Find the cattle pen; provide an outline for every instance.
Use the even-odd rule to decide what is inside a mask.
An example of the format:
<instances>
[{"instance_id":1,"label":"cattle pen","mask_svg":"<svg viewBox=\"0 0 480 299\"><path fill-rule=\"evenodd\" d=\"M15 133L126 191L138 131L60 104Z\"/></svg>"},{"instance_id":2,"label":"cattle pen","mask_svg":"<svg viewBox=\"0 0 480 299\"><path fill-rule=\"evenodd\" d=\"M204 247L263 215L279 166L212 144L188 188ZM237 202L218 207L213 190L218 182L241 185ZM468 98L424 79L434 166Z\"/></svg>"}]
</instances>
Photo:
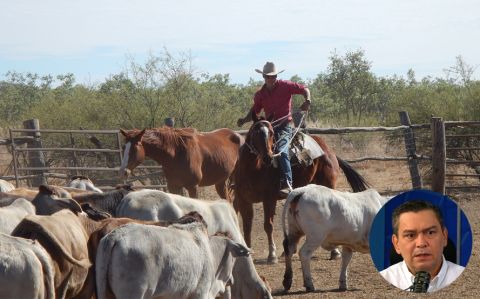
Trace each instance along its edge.
<instances>
[{"instance_id":1,"label":"cattle pen","mask_svg":"<svg viewBox=\"0 0 480 299\"><path fill-rule=\"evenodd\" d=\"M433 168L432 161L433 153L432 120L431 124L413 124L394 127L340 128L306 128L312 134L321 134L341 157L353 164L362 174L366 174L373 186L383 194L394 194L400 191L413 188L413 182L409 160L416 162L422 188L431 188ZM326 251L319 251L312 257L312 273L317 289L314 293L306 293L302 285L299 259L295 255L292 262L296 278L289 293L284 293L281 280L284 269L283 259L279 257L279 263L274 265L265 263L268 245L263 233L262 205L256 205L253 227L254 243L252 247L255 266L259 274L268 279L274 298L293 299L320 298L392 298L405 297L410 295L386 283L377 272L368 254L355 254L349 268L349 278L352 284L346 292L338 292L338 271L341 261L328 261ZM428 296L432 298L474 298L473 294L479 291L476 281L480 259L477 253L479 249L480 203L478 199L478 178L477 172L479 140L478 122L461 122L445 121L436 121L440 136L444 136L444 146L439 143L438 157L444 156L445 176L444 181L446 193L462 192L457 201L469 218L474 235L473 254L466 269L460 278L446 289ZM18 148L28 148L34 133L38 131L44 148L51 148L51 151L37 150L43 154L46 169L41 171L48 182L67 179L71 175L78 173L91 177L94 182L105 189L122 180L117 177L116 172L120 164L121 146L117 141L118 130L103 135L95 130L76 130L57 133L46 132L40 129L28 131L15 133L13 140ZM1 178L14 182L16 178L13 163L12 138L0 138ZM32 170L22 170L21 167L35 167L29 163L28 155L35 151L17 151L18 166L17 173L20 185L33 185L33 178L40 176ZM151 164L145 170L145 176L135 183L147 185L152 183L147 176L161 170L158 166ZM275 238L277 242L282 240L280 225L280 217L276 217L274 225ZM200 198L211 199L217 198L211 187L200 193ZM283 202L277 204L277 215L281 214ZM407 143L406 132L412 137L415 143ZM98 151L98 143L102 149L110 149L114 152ZM61 167L73 167L65 170L55 169ZM93 142L90 137L96 137L99 142ZM93 168L110 168L100 171ZM70 149L54 151L53 148ZM78 149L89 149L92 151L78 151ZM74 138L72 147L70 133Z\"/></svg>"},{"instance_id":2,"label":"cattle pen","mask_svg":"<svg viewBox=\"0 0 480 299\"><path fill-rule=\"evenodd\" d=\"M430 124L411 124L407 112L399 112L400 125L395 127L380 127L304 128L305 133L323 135L335 150L343 159L361 169L367 167L381 167L366 164L396 162L406 166L405 174L410 183L380 191L384 193L395 194L406 190L427 188L442 193L447 193L460 189L466 191L479 189L480 169L480 121L445 121L441 118L432 117ZM103 189L109 189L118 184L127 183L149 188L166 189L166 184L161 167L149 159L139 167L135 175L126 180L117 177L122 155L122 140L118 130L69 130L41 129L37 119L25 121L23 129L10 128L8 138L0 138L0 179L15 181L17 186L23 185L34 186L54 180L64 180L74 175L84 175L90 177ZM246 130L236 131L244 135ZM377 148L382 147L383 151Z\"/></svg>"}]
</instances>

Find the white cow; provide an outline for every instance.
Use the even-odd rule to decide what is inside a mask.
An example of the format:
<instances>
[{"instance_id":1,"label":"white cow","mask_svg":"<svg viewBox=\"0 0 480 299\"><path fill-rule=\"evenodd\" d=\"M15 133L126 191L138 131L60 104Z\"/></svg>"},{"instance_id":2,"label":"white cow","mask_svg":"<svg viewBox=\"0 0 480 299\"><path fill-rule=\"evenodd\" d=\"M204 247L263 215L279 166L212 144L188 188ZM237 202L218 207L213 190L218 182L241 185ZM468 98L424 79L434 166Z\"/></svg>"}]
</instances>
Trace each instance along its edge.
<instances>
[{"instance_id":1,"label":"white cow","mask_svg":"<svg viewBox=\"0 0 480 299\"><path fill-rule=\"evenodd\" d=\"M209 237L204 222L194 222L182 225L176 224L166 227L138 224L133 223L122 226L112 231L101 240L97 251L96 264L96 280L99 299L111 296L108 292L109 288L117 299L144 298L213 299L220 293L224 293L226 283L231 280L233 264L233 257L250 254L246 247L227 238L218 236Z\"/></svg>"},{"instance_id":2,"label":"white cow","mask_svg":"<svg viewBox=\"0 0 480 299\"><path fill-rule=\"evenodd\" d=\"M66 183L66 187L70 188L74 188L83 190L96 192L99 193L103 193L103 191L94 185L92 181L87 177L83 176L75 176L70 179L70 182Z\"/></svg>"},{"instance_id":3,"label":"white cow","mask_svg":"<svg viewBox=\"0 0 480 299\"><path fill-rule=\"evenodd\" d=\"M23 198L19 198L9 205L4 207L0 207L0 232L7 234L11 234L13 230L22 220L26 215L31 215L35 214L35 206L29 201Z\"/></svg>"},{"instance_id":4,"label":"white cow","mask_svg":"<svg viewBox=\"0 0 480 299\"><path fill-rule=\"evenodd\" d=\"M15 186L9 182L2 179L0 179L0 192L8 192L15 189Z\"/></svg>"},{"instance_id":5,"label":"white cow","mask_svg":"<svg viewBox=\"0 0 480 299\"><path fill-rule=\"evenodd\" d=\"M286 291L290 290L293 275L292 268L292 256L297 250L297 246L301 237L305 234L306 240L299 252L302 268L305 288L308 292L315 289L312 280L310 268L310 262L313 252L320 246L327 250L331 250L338 246L342 246L342 259L339 283L339 290L347 290L347 267L355 250L364 254L369 252L369 234L371 225L376 214L387 200L376 191L372 189L356 193L338 191L322 186L312 184L292 191L286 200L282 216L282 224L284 235L284 246L286 267L284 276L283 285ZM286 217L288 212L288 226Z\"/></svg>"},{"instance_id":6,"label":"white cow","mask_svg":"<svg viewBox=\"0 0 480 299\"><path fill-rule=\"evenodd\" d=\"M20 298L43 299L55 299L54 278L54 271L53 263L49 255L41 245L35 241L15 237L0 233L0 298Z\"/></svg>"},{"instance_id":7,"label":"white cow","mask_svg":"<svg viewBox=\"0 0 480 299\"><path fill-rule=\"evenodd\" d=\"M124 197L118 206L115 212L116 217L126 217L143 220L147 220L162 221L160 220L172 221L177 219L190 212L195 211L202 215L208 227L209 234L213 234L220 231L229 233L232 237L233 241L246 245L240 230L236 214L230 203L225 200L218 200L212 201L204 200L200 200L154 190L143 189L138 191L131 192ZM233 272L234 280L232 286L232 297L238 299L272 298L270 292L265 283L259 276L256 270L251 257L239 257L236 260Z\"/></svg>"}]
</instances>

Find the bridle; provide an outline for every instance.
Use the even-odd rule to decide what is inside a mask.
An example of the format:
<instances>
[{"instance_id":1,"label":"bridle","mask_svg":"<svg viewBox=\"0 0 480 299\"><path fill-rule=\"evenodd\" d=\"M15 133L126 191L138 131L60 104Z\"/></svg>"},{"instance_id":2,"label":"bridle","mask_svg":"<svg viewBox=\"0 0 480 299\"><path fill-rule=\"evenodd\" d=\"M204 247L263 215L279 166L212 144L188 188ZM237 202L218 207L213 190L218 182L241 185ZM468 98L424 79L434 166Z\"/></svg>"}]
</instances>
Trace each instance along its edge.
<instances>
[{"instance_id":1,"label":"bridle","mask_svg":"<svg viewBox=\"0 0 480 299\"><path fill-rule=\"evenodd\" d=\"M280 118L275 120L275 121L270 122L266 120L260 120L256 122L255 123L252 127L251 129L252 131L253 127L260 123L261 124L266 124L267 126L271 125L273 129L277 128L277 127L281 126L286 119L291 116L291 114L287 114L286 116ZM248 142L245 142L245 144L249 149L250 153L251 153L257 156L260 155L259 151L256 149L254 145ZM292 136L292 140L293 139L300 129L302 124L304 121L308 112L303 114L297 127L294 132ZM273 149L276 149L277 146L281 139L281 138L277 140L276 139L273 145ZM281 153L277 153L272 156L272 158L278 157Z\"/></svg>"},{"instance_id":2,"label":"bridle","mask_svg":"<svg viewBox=\"0 0 480 299\"><path fill-rule=\"evenodd\" d=\"M266 127L268 127L272 124L269 121L265 120L260 120L256 122L255 122L251 128L248 134L252 134L253 135L254 128L260 127L266 125ZM250 138L250 142L246 142L244 143L248 148L250 152L251 153L257 156L261 155L260 154L260 153L255 147L252 143L252 141Z\"/></svg>"}]
</instances>

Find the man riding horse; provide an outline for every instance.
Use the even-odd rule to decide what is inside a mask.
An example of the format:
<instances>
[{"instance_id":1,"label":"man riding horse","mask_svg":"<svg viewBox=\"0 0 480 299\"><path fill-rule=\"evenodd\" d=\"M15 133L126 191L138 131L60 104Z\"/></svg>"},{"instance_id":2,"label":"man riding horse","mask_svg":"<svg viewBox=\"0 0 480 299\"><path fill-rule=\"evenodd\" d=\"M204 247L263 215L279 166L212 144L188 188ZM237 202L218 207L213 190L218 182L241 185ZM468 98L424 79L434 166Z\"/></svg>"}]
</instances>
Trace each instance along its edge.
<instances>
[{"instance_id":1,"label":"man riding horse","mask_svg":"<svg viewBox=\"0 0 480 299\"><path fill-rule=\"evenodd\" d=\"M289 155L289 150L290 142L293 137L292 116L292 96L296 94L300 94L304 96L305 100L299 109L306 111L309 109L311 102L309 89L305 86L288 80L278 80L276 76L285 70L278 71L273 62L266 62L262 71L256 68L255 71L262 74L266 83L255 93L253 106L245 117L238 119L237 125L242 126L243 124L252 120L252 113L259 114L263 108L265 113L266 119L270 120L274 126L274 132L276 143L275 150L275 154L279 154L280 169L282 173L280 181L279 195L284 198L292 189L293 184L292 179L292 173Z\"/></svg>"}]
</instances>

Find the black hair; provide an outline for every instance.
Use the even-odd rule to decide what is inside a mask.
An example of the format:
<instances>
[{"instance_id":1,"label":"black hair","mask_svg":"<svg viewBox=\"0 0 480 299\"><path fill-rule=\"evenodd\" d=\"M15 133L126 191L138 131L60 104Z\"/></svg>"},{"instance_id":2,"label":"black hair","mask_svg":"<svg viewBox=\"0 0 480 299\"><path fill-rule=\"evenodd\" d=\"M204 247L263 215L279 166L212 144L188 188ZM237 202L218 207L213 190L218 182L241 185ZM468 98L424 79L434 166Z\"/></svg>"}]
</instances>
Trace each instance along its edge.
<instances>
[{"instance_id":1,"label":"black hair","mask_svg":"<svg viewBox=\"0 0 480 299\"><path fill-rule=\"evenodd\" d=\"M431 210L435 213L436 217L439 222L442 229L442 231L445 227L442 213L439 207L435 205L428 201L420 200L414 200L410 201L407 201L396 207L392 214L392 223L393 233L398 236L399 220L401 214L409 212L419 212L425 210Z\"/></svg>"}]
</instances>

